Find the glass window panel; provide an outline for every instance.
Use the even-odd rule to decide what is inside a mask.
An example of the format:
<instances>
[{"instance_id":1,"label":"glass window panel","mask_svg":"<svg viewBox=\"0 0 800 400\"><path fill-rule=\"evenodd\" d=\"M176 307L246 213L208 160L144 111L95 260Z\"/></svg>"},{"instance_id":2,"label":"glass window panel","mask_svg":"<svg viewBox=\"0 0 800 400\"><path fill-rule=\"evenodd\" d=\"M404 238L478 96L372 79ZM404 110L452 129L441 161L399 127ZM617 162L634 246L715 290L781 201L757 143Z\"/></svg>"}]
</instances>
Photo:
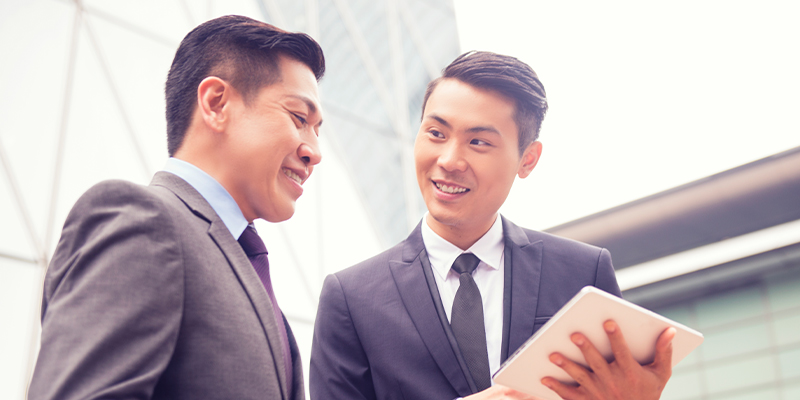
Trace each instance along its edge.
<instances>
[{"instance_id":1,"label":"glass window panel","mask_svg":"<svg viewBox=\"0 0 800 400\"><path fill-rule=\"evenodd\" d=\"M691 327L695 326L691 304L683 304L681 305L677 305L662 309L652 310L665 317L687 326ZM676 369L691 367L696 364L699 358L700 351L695 350L682 360L676 367Z\"/></svg>"},{"instance_id":2,"label":"glass window panel","mask_svg":"<svg viewBox=\"0 0 800 400\"><path fill-rule=\"evenodd\" d=\"M774 382L776 375L774 359L771 355L765 355L733 362L727 362L708 367L706 370L706 376L707 388L711 394L716 394L733 390L742 389L746 389L757 385L761 385Z\"/></svg>"},{"instance_id":3,"label":"glass window panel","mask_svg":"<svg viewBox=\"0 0 800 400\"><path fill-rule=\"evenodd\" d=\"M683 304L661 309L655 310L656 312L665 317L673 320L679 323L689 326L693 325L692 311L689 304Z\"/></svg>"},{"instance_id":4,"label":"glass window panel","mask_svg":"<svg viewBox=\"0 0 800 400\"><path fill-rule=\"evenodd\" d=\"M769 387L771 388L764 388L753 391L749 391L744 393L731 394L727 393L722 395L714 396L709 399L714 400L782 400L776 388Z\"/></svg>"},{"instance_id":5,"label":"glass window panel","mask_svg":"<svg viewBox=\"0 0 800 400\"><path fill-rule=\"evenodd\" d=\"M275 18L271 16L265 17L263 13L261 12L257 1L247 0L210 0L206 2L186 1L186 3L199 3L196 5L207 5L207 9L205 15L199 14L204 18L198 24L204 20L231 14L238 15L242 15L259 20L263 20L271 23L275 23ZM290 26L289 30L293 30ZM283 12L285 18L285 12Z\"/></svg>"},{"instance_id":6,"label":"glass window panel","mask_svg":"<svg viewBox=\"0 0 800 400\"><path fill-rule=\"evenodd\" d=\"M183 37L195 24L199 24L203 20L190 20L184 9L178 1L150 0L139 0L135 2L119 1L85 0L83 4L89 15L95 15L135 29L163 40L170 40L178 43ZM185 3L195 3L190 0Z\"/></svg>"},{"instance_id":7,"label":"glass window panel","mask_svg":"<svg viewBox=\"0 0 800 400\"><path fill-rule=\"evenodd\" d=\"M796 383L789 385L785 385L783 388L783 399L790 400L796 399L800 399L800 383Z\"/></svg>"},{"instance_id":8,"label":"glass window panel","mask_svg":"<svg viewBox=\"0 0 800 400\"><path fill-rule=\"evenodd\" d=\"M0 337L0 364L0 398L13 399L20 399L24 398L28 377L27 367L32 366L31 353L38 330L42 278L43 268L26 263L0 258L0 305Z\"/></svg>"},{"instance_id":9,"label":"glass window panel","mask_svg":"<svg viewBox=\"0 0 800 400\"><path fill-rule=\"evenodd\" d=\"M774 324L776 339L776 344L779 346L800 342L800 311L796 314L792 315L784 315L774 318Z\"/></svg>"},{"instance_id":10,"label":"glass window panel","mask_svg":"<svg viewBox=\"0 0 800 400\"><path fill-rule=\"evenodd\" d=\"M18 5L3 5L0 9L0 52L3 56L3 61L0 65L0 91L3 95L3 101L0 107L0 140L9 166L15 176L16 185L28 211L33 230L41 241L48 220L59 130L61 126L66 76L74 16L74 7L61 2L35 0L22 2ZM17 255L28 256L28 243L18 246L19 239L0 244L0 250ZM0 178L0 190L6 191L5 178ZM17 232L28 242L28 234ZM6 221L4 214L0 219L0 225ZM0 174L5 175L4 167L0 167ZM12 224L16 225L16 215Z\"/></svg>"},{"instance_id":11,"label":"glass window panel","mask_svg":"<svg viewBox=\"0 0 800 400\"><path fill-rule=\"evenodd\" d=\"M79 50L76 62L76 71L67 131L62 179L70 184L61 185L61 199L71 205L86 189L103 179L124 179L143 184L150 182L152 171L145 171L133 148L130 133L126 126L114 93L102 67L101 60L90 40L87 29L83 29L80 37Z\"/></svg>"},{"instance_id":12,"label":"glass window panel","mask_svg":"<svg viewBox=\"0 0 800 400\"><path fill-rule=\"evenodd\" d=\"M721 331L716 331L705 335L705 340L702 345L703 347L703 358L707 361L711 361L768 348L770 344L770 338L766 323L762 321L758 323L735 327Z\"/></svg>"},{"instance_id":13,"label":"glass window panel","mask_svg":"<svg viewBox=\"0 0 800 400\"><path fill-rule=\"evenodd\" d=\"M36 251L28 233L28 229L25 223L17 201L14 197L10 184L8 183L6 171L0 165L0 219L2 227L0 231L0 261L5 257L14 257L35 260ZM15 176L19 174L14 170ZM29 213L33 210L28 209Z\"/></svg>"},{"instance_id":14,"label":"glass window panel","mask_svg":"<svg viewBox=\"0 0 800 400\"><path fill-rule=\"evenodd\" d=\"M111 23L101 18L87 16L91 23L99 49L108 68L111 80L121 104L120 117L126 116L138 144L144 153L145 163L149 171L154 172L162 167L167 159L166 136L166 121L163 116L165 108L164 89L165 79L176 50L161 43L144 39L141 35Z\"/></svg>"},{"instance_id":15,"label":"glass window panel","mask_svg":"<svg viewBox=\"0 0 800 400\"><path fill-rule=\"evenodd\" d=\"M767 291L770 304L773 311L781 311L796 308L800 308L800 278L796 275L789 277L781 277L785 278L774 282L769 285Z\"/></svg>"},{"instance_id":16,"label":"glass window panel","mask_svg":"<svg viewBox=\"0 0 800 400\"><path fill-rule=\"evenodd\" d=\"M781 377L784 379L796 378L800 377L800 348L794 348L796 349L786 350L779 353L778 357L781 370Z\"/></svg>"},{"instance_id":17,"label":"glass window panel","mask_svg":"<svg viewBox=\"0 0 800 400\"><path fill-rule=\"evenodd\" d=\"M674 366L673 370L676 371L682 370L690 368L694 368L701 358L702 350L701 351L702 346L701 344L700 348L696 349L687 355L678 365Z\"/></svg>"},{"instance_id":18,"label":"glass window panel","mask_svg":"<svg viewBox=\"0 0 800 400\"><path fill-rule=\"evenodd\" d=\"M696 306L696 311L698 326L699 329L714 327L719 325L738 321L763 314L764 310L760 289L757 287L751 287L733 291L722 295L701 299Z\"/></svg>"},{"instance_id":19,"label":"glass window panel","mask_svg":"<svg viewBox=\"0 0 800 400\"><path fill-rule=\"evenodd\" d=\"M701 380L700 374L698 370L694 369L683 373L675 372L667 384L661 396L661 400L680 400L697 399L702 395Z\"/></svg>"}]
</instances>

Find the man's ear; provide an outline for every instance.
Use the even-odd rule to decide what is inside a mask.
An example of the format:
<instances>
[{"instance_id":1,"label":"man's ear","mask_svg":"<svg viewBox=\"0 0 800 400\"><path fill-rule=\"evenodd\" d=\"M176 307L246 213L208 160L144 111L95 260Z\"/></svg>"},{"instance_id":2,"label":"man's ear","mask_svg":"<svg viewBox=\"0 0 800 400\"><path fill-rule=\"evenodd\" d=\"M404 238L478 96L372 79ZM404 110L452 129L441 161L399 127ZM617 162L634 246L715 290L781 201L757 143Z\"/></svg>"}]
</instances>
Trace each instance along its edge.
<instances>
[{"instance_id":1,"label":"man's ear","mask_svg":"<svg viewBox=\"0 0 800 400\"><path fill-rule=\"evenodd\" d=\"M526 178L532 171L537 164L540 158L542 150L542 143L538 141L534 141L527 146L522 155L520 165L517 174L522 179Z\"/></svg>"},{"instance_id":2,"label":"man's ear","mask_svg":"<svg viewBox=\"0 0 800 400\"><path fill-rule=\"evenodd\" d=\"M229 108L227 106L230 102L233 90L232 86L220 78L213 76L209 76L201 81L197 91L198 109L204 122L209 128L215 132L223 132L225 129L229 120Z\"/></svg>"}]
</instances>

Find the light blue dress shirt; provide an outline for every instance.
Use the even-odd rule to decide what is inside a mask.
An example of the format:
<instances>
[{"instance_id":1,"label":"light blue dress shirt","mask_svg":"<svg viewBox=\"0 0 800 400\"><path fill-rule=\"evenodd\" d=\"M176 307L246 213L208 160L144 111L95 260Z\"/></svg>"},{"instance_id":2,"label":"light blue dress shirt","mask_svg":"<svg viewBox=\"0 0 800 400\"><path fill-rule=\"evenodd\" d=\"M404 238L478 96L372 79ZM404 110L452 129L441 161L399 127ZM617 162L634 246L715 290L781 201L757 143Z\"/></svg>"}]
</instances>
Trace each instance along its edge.
<instances>
[{"instance_id":1,"label":"light blue dress shirt","mask_svg":"<svg viewBox=\"0 0 800 400\"><path fill-rule=\"evenodd\" d=\"M211 206L237 241L248 224L248 223L237 204L233 198L222 185L204 171L189 163L179 159L173 158L169 158L166 164L162 170L176 175L191 185Z\"/></svg>"}]
</instances>

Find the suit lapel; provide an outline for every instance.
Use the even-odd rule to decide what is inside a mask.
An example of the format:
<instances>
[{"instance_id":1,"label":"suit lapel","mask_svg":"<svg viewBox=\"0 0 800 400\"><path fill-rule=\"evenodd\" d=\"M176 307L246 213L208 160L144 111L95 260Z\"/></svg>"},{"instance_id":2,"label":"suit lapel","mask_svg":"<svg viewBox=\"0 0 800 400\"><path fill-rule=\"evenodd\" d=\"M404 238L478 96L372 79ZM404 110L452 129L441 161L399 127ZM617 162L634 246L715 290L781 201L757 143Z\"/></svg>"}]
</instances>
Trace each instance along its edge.
<instances>
[{"instance_id":1,"label":"suit lapel","mask_svg":"<svg viewBox=\"0 0 800 400\"><path fill-rule=\"evenodd\" d=\"M286 319L285 315L282 315L286 328L290 349L293 371L293 382L291 382L292 392L292 400L304 400L305 396L303 382L303 372L301 360L297 343L287 319Z\"/></svg>"},{"instance_id":2,"label":"suit lapel","mask_svg":"<svg viewBox=\"0 0 800 400\"><path fill-rule=\"evenodd\" d=\"M421 257L425 257L420 224L403 243L403 260L390 260L390 269L404 305L424 344L447 379L460 396L465 396L471 394L470 387L442 324L433 321L440 321L423 268Z\"/></svg>"},{"instance_id":3,"label":"suit lapel","mask_svg":"<svg viewBox=\"0 0 800 400\"><path fill-rule=\"evenodd\" d=\"M162 186L176 194L195 214L209 222L208 234L217 245L229 264L249 298L264 330L278 377L283 399L288 399L288 387L286 381L286 373L283 361L282 342L275 318L272 309L272 304L259 278L239 243L235 240L226 226L206 200L190 185L182 179L173 174L165 172L157 172L151 183L152 186Z\"/></svg>"},{"instance_id":4,"label":"suit lapel","mask_svg":"<svg viewBox=\"0 0 800 400\"><path fill-rule=\"evenodd\" d=\"M243 288L250 299L253 307L261 323L268 341L272 356L273 362L277 371L283 398L288 399L288 390L286 373L283 358L282 342L272 308L271 302L261 281L238 242L234 240L230 232L218 217L209 228L209 234L225 256Z\"/></svg>"},{"instance_id":5,"label":"suit lapel","mask_svg":"<svg viewBox=\"0 0 800 400\"><path fill-rule=\"evenodd\" d=\"M508 352L512 353L530 337L533 333L537 305L542 264L542 241L531 243L523 230L503 217L503 225L505 240L505 245L507 249L506 255L510 254L511 258L510 263L506 260L505 267L511 267L511 300L509 317Z\"/></svg>"}]
</instances>

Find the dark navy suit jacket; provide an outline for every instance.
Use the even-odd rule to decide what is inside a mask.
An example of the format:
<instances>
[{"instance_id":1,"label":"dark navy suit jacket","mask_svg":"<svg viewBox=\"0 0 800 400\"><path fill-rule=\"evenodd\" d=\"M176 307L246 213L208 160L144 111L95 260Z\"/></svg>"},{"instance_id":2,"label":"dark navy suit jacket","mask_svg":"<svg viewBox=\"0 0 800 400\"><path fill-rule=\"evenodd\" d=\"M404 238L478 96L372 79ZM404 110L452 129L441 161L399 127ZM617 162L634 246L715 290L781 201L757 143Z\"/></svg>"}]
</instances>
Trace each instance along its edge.
<instances>
[{"instance_id":1,"label":"dark navy suit jacket","mask_svg":"<svg viewBox=\"0 0 800 400\"><path fill-rule=\"evenodd\" d=\"M310 367L310 394L312 400L358 400L363 399L448 400L473 394L475 387L454 340L432 277L419 225L408 238L391 249L352 267L328 276L324 283L316 319ZM584 286L591 285L620 296L609 251L575 241L521 228L503 218L505 257L504 320L502 355L503 360L524 342Z\"/></svg>"}]
</instances>

